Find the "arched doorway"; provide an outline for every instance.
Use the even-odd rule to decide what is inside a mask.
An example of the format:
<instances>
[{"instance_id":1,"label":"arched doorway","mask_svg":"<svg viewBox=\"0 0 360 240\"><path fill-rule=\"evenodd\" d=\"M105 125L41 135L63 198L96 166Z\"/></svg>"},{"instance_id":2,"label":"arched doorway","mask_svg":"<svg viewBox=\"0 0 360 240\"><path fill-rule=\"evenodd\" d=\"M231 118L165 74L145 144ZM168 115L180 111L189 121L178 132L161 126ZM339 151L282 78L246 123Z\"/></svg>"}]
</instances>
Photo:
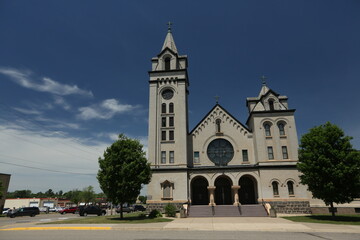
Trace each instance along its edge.
<instances>
[{"instance_id":1,"label":"arched doorway","mask_svg":"<svg viewBox=\"0 0 360 240\"><path fill-rule=\"evenodd\" d=\"M256 180L251 176L247 175L242 177L241 177L239 181L240 188L239 191L239 200L241 204L257 204L257 193Z\"/></svg>"},{"instance_id":2,"label":"arched doorway","mask_svg":"<svg viewBox=\"0 0 360 240\"><path fill-rule=\"evenodd\" d=\"M231 205L232 203L232 199L231 188L232 184L231 180L227 177L223 176L221 176L216 179L215 184L216 189L215 190L215 201L216 205Z\"/></svg>"},{"instance_id":3,"label":"arched doorway","mask_svg":"<svg viewBox=\"0 0 360 240\"><path fill-rule=\"evenodd\" d=\"M208 181L203 177L199 176L199 177L194 178L191 183L191 195L192 205L208 205L209 203L208 188L207 190L208 185Z\"/></svg>"}]
</instances>

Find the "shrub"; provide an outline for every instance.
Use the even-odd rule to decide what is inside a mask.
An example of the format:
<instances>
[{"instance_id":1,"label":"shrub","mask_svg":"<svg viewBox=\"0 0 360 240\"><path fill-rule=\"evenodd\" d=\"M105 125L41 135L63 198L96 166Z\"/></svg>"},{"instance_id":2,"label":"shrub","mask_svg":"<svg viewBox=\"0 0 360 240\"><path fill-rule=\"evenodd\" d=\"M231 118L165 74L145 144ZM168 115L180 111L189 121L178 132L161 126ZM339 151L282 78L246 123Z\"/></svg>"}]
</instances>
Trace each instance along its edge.
<instances>
[{"instance_id":1,"label":"shrub","mask_svg":"<svg viewBox=\"0 0 360 240\"><path fill-rule=\"evenodd\" d=\"M175 217L176 215L176 207L172 204L168 203L165 207L165 214L170 217Z\"/></svg>"},{"instance_id":2,"label":"shrub","mask_svg":"<svg viewBox=\"0 0 360 240\"><path fill-rule=\"evenodd\" d=\"M149 218L153 218L162 217L162 215L160 211L156 209L155 209L151 211L149 215Z\"/></svg>"}]
</instances>

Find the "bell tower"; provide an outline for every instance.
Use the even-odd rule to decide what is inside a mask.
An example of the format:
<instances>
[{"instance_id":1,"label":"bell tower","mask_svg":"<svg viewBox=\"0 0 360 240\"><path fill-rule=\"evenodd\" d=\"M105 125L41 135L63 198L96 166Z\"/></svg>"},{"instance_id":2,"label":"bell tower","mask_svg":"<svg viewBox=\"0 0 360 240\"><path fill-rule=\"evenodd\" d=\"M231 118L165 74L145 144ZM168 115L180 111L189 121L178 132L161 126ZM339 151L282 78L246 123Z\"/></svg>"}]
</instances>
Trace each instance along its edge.
<instances>
[{"instance_id":1,"label":"bell tower","mask_svg":"<svg viewBox=\"0 0 360 240\"><path fill-rule=\"evenodd\" d=\"M148 157L151 164L152 168L187 168L187 155L188 115L188 99L187 101L189 83L187 69L187 55L178 55L178 53L172 33L171 24L169 21L168 26L168 31L163 45L159 54L151 59L152 65L152 69L149 73L149 102Z\"/></svg>"}]
</instances>

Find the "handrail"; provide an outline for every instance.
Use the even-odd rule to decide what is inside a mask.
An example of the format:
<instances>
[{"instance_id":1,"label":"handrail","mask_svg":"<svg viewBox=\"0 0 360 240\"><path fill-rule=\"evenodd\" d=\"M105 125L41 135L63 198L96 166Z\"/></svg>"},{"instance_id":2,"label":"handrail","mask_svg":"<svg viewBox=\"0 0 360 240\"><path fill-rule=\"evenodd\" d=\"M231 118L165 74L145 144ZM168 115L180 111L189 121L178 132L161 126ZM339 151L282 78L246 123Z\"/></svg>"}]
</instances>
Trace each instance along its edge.
<instances>
[{"instance_id":1,"label":"handrail","mask_svg":"<svg viewBox=\"0 0 360 240\"><path fill-rule=\"evenodd\" d=\"M242 215L241 207L240 203L237 203L238 210L240 215Z\"/></svg>"},{"instance_id":2,"label":"handrail","mask_svg":"<svg viewBox=\"0 0 360 240\"><path fill-rule=\"evenodd\" d=\"M270 206L270 208L266 205L269 205L268 203L266 203L262 198L262 202L261 202L263 207L264 207L265 210L268 216L270 215L270 211L271 205Z\"/></svg>"}]
</instances>

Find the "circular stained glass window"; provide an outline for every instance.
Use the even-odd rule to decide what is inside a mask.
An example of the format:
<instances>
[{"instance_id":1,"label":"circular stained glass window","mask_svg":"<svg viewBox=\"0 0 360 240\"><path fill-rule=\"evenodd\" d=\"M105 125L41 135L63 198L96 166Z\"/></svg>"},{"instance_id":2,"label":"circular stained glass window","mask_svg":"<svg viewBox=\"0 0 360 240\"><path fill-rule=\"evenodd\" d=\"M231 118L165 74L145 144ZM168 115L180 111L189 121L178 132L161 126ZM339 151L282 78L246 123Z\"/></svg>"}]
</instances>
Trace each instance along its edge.
<instances>
[{"instance_id":1,"label":"circular stained glass window","mask_svg":"<svg viewBox=\"0 0 360 240\"><path fill-rule=\"evenodd\" d=\"M171 89L167 89L162 92L162 96L165 100L169 100L173 97L174 93Z\"/></svg>"},{"instance_id":2,"label":"circular stained glass window","mask_svg":"<svg viewBox=\"0 0 360 240\"><path fill-rule=\"evenodd\" d=\"M215 165L220 166L226 166L232 159L234 155L234 150L232 144L228 141L224 139L214 139L208 146L207 150L207 154L209 158Z\"/></svg>"}]
</instances>

